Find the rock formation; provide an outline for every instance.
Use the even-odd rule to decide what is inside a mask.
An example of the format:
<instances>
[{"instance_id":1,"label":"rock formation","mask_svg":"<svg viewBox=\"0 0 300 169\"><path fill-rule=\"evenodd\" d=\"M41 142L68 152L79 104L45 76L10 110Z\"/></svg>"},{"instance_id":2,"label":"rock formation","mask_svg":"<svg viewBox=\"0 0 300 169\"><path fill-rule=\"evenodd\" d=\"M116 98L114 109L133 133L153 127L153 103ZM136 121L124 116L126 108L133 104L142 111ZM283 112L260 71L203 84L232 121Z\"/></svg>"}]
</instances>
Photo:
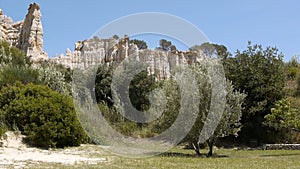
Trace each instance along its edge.
<instances>
[{"instance_id":1,"label":"rock formation","mask_svg":"<svg viewBox=\"0 0 300 169\"><path fill-rule=\"evenodd\" d=\"M20 33L19 42L17 46L19 48L24 51L25 51L26 55L30 57L35 61L41 60L45 60L48 58L46 53L43 50L43 30L42 26L41 17L40 7L38 4L34 3L29 6L27 15Z\"/></svg>"},{"instance_id":2,"label":"rock formation","mask_svg":"<svg viewBox=\"0 0 300 169\"><path fill-rule=\"evenodd\" d=\"M23 21L16 22L14 23L12 19L9 17L3 14L3 12L0 8L0 40L4 40L8 42L9 44L13 46L17 46L19 41L19 34L20 34L23 23Z\"/></svg>"},{"instance_id":3,"label":"rock formation","mask_svg":"<svg viewBox=\"0 0 300 169\"><path fill-rule=\"evenodd\" d=\"M203 57L200 53L192 52L174 51L170 52L158 50L153 50L147 49L143 50L139 50L135 44L129 43L129 37L126 36L118 41L114 38L104 39L100 39L98 36L91 39L75 42L75 50L66 49L66 55L62 54L49 59L47 55L43 50L43 30L41 18L40 5L34 3L29 6L25 21L21 21L14 23L12 19L3 14L3 12L0 8L0 40L5 40L11 45L19 48L25 52L27 56L31 58L34 62L38 62L42 60L48 60L63 65L72 69L76 68L83 69L87 68L93 65L105 64L109 64L122 61L126 58L131 57L148 65L147 71L151 74L156 74L157 78L162 79L170 77L172 70L179 65L184 65L196 62L200 62Z\"/></svg>"},{"instance_id":4,"label":"rock formation","mask_svg":"<svg viewBox=\"0 0 300 169\"><path fill-rule=\"evenodd\" d=\"M105 39L101 39L97 37L90 39L76 42L74 52L67 48L66 54L54 57L53 61L57 63L57 64L61 64L72 69L76 68L83 69L89 68L90 66L102 64L110 64L116 62L118 63L129 57L144 63L148 65L147 71L151 74L156 74L158 79L165 79L170 77L173 69L177 66L181 65L185 65L201 61L202 57L199 53L193 52L183 52L181 51L171 52L159 50L153 50L149 49L139 50L137 46L133 43L129 43L129 37L126 36L118 41L113 38Z\"/></svg>"},{"instance_id":5,"label":"rock formation","mask_svg":"<svg viewBox=\"0 0 300 169\"><path fill-rule=\"evenodd\" d=\"M8 42L12 46L18 47L20 49L25 52L27 56L31 58L35 63L41 60L47 60L48 58L47 54L43 50L43 31L41 19L40 5L34 3L29 6L27 15L26 16L25 21L21 21L14 23L12 19L3 14L3 10L0 10L0 40L4 40Z\"/></svg>"}]
</instances>

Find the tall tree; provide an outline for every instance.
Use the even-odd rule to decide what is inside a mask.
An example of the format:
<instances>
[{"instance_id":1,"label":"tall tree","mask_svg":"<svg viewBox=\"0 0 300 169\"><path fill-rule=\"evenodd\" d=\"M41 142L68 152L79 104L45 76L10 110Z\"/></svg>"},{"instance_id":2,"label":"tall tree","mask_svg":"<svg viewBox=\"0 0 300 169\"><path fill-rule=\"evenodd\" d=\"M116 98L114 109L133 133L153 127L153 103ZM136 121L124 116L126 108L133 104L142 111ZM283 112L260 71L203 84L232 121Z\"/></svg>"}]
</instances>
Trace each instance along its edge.
<instances>
[{"instance_id":1,"label":"tall tree","mask_svg":"<svg viewBox=\"0 0 300 169\"><path fill-rule=\"evenodd\" d=\"M214 65L213 73L211 74L207 73L206 65L199 65L194 67L194 71L197 76L198 86L199 84L200 97L199 114L195 124L191 131L187 137L189 142L193 145L194 149L199 156L200 154L199 141L204 138L200 138L208 134L208 138L206 141L209 146L208 156L212 156L213 152L213 147L218 138L225 137L231 135L237 136L241 128L241 124L240 122L242 115L242 105L246 96L245 94L235 90L232 84L229 80L226 80L224 88L212 88L211 76L220 73L216 65L221 64L212 59L210 64ZM219 106L220 103L212 103L212 90L216 90L216 93L226 93L225 95L226 97L224 101L226 102L223 112L210 112L212 104L214 107ZM211 136L210 134L210 128L205 132L204 124L209 121L213 122L210 124L217 123L216 127ZM220 122L215 120L220 116ZM204 131L204 135L199 134ZM213 113L210 116L209 113ZM218 67L221 68L222 66Z\"/></svg>"},{"instance_id":2,"label":"tall tree","mask_svg":"<svg viewBox=\"0 0 300 169\"><path fill-rule=\"evenodd\" d=\"M227 76L233 83L234 86L247 94L244 106L245 106L243 113L242 122L243 126L241 134L245 141L251 139L255 139L258 141L266 141L264 138L267 132L267 128L263 127L262 123L264 122L264 116L270 113L271 108L275 105L276 102L284 97L283 88L285 84L285 77L284 68L283 55L279 53L277 48L268 47L264 50L261 45L252 45L250 41L246 50L242 52L238 51L236 52L235 57L225 59L225 70L228 71Z\"/></svg>"},{"instance_id":3,"label":"tall tree","mask_svg":"<svg viewBox=\"0 0 300 169\"><path fill-rule=\"evenodd\" d=\"M208 156L211 156L213 152L213 146L215 142L218 138L223 137L230 135L234 135L236 136L241 127L240 121L242 114L242 104L245 98L245 94L234 90L233 86L230 81L225 82L225 86L220 88L216 88L217 92L215 93L226 93L226 102L223 112L210 112L211 101L212 97L212 85L210 79L212 79L211 75L213 74L220 73L213 69L214 72L210 74L207 71L205 63L200 63L191 65L191 68L196 78L198 90L197 91L191 90L185 91L191 96L195 95L195 91L199 94L200 102L199 104L193 104L189 106L199 106L199 112L194 112L197 113L194 125L183 141L188 143L193 146L194 149L197 154L200 155L200 139L204 139L208 138L207 142L210 148ZM177 117L181 108L181 104L182 98L180 89L177 83L172 78L163 82L164 89L168 100L164 113L157 123L156 129L161 132L168 128L173 124ZM214 124L217 123L216 128L213 133L209 133L210 130L203 130L203 125L209 120ZM216 121L215 117L220 116L221 114L220 121ZM202 130L204 131L203 135L199 136ZM185 126L184 122L181 123L182 127ZM217 103L212 106L219 106L219 104ZM210 64L216 64L213 60ZM205 138L201 137L205 135Z\"/></svg>"},{"instance_id":4,"label":"tall tree","mask_svg":"<svg viewBox=\"0 0 300 169\"><path fill-rule=\"evenodd\" d=\"M113 104L112 96L111 91L112 75L114 67L112 66L100 65L97 71L97 73L95 79L95 93L96 99L98 103L103 102L110 106L114 105Z\"/></svg>"}]
</instances>

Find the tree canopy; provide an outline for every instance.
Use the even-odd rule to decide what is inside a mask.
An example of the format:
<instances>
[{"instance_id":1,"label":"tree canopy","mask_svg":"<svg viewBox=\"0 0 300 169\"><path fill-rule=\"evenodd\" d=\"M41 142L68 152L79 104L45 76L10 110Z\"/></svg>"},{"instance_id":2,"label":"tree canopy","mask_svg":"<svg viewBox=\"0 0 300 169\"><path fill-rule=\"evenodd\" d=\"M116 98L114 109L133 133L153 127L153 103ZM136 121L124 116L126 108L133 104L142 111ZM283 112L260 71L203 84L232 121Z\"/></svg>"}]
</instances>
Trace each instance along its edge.
<instances>
[{"instance_id":1,"label":"tree canopy","mask_svg":"<svg viewBox=\"0 0 300 169\"><path fill-rule=\"evenodd\" d=\"M245 139L255 138L259 140L263 139L262 136L266 134L267 129L263 127L264 116L270 113L270 111L277 101L283 98L285 94L283 89L285 85L285 77L284 68L283 55L279 53L277 48L270 47L264 48L260 45L253 45L249 42L247 49L243 51L237 51L234 57L230 57L224 60L224 65L227 78L231 80L235 88L245 92L247 96L244 104L245 108L243 112L242 123L243 125L242 134Z\"/></svg>"}]
</instances>

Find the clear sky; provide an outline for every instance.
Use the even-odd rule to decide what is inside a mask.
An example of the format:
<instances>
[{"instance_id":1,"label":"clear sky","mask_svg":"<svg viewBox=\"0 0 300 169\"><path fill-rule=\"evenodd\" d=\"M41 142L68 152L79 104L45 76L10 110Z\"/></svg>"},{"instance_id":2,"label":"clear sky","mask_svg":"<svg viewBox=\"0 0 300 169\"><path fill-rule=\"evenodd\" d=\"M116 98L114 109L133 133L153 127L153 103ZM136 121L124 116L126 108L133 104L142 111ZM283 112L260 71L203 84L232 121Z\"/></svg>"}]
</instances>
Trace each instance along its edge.
<instances>
[{"instance_id":1,"label":"clear sky","mask_svg":"<svg viewBox=\"0 0 300 169\"><path fill-rule=\"evenodd\" d=\"M237 49L244 50L249 40L256 44L261 44L264 46L276 46L285 56L285 60L289 60L292 56L300 54L300 1L296 0L251 0L246 1L236 0L208 0L204 1L198 0L188 0L184 1L172 0L126 0L128 1L120 0L116 1L112 0L105 1L101 0L38 0L34 1L22 0L0 0L0 7L6 15L11 16L14 21L23 20L27 12L27 9L30 3L35 2L39 3L41 7L42 17L44 32L44 50L49 53L49 57L56 54L65 53L66 48L73 49L75 41L87 39L100 28L106 24L120 17L139 12L162 12L167 13L181 17L194 24L207 35L211 42L225 45L233 54ZM152 47L154 42L148 42Z\"/></svg>"}]
</instances>

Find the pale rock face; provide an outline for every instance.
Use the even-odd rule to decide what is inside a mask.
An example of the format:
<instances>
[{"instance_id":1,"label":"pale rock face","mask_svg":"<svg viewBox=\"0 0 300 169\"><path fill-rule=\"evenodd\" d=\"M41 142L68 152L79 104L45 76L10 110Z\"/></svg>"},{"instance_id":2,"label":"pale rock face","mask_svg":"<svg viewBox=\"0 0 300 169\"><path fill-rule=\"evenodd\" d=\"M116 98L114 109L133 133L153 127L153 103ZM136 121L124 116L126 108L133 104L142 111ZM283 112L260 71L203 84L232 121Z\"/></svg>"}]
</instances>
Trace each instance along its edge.
<instances>
[{"instance_id":1,"label":"pale rock face","mask_svg":"<svg viewBox=\"0 0 300 169\"><path fill-rule=\"evenodd\" d=\"M109 65L113 63L119 63L127 58L135 59L137 61L145 63L147 66L147 70L149 74L155 74L158 79L166 79L170 77L172 72L176 66L184 65L188 65L188 63L196 62L197 57L195 53L187 52L178 52L174 53L165 51L148 49L140 50L138 49L137 45L129 43L129 38L125 37L116 42L116 40L112 38L108 39L101 39L97 37L88 40L80 41L76 42L74 51L67 49L65 55L61 54L59 57L57 56L52 60L59 64L61 64L72 69L76 68L83 69L89 68L94 65L105 64Z\"/></svg>"},{"instance_id":2,"label":"pale rock face","mask_svg":"<svg viewBox=\"0 0 300 169\"><path fill-rule=\"evenodd\" d=\"M0 10L0 40L4 40L8 42L10 45L15 46L18 44L19 36L20 32L23 22L21 21L14 23L12 19L9 17L5 15L4 15L2 10Z\"/></svg>"},{"instance_id":3,"label":"pale rock face","mask_svg":"<svg viewBox=\"0 0 300 169\"><path fill-rule=\"evenodd\" d=\"M40 7L38 4L34 3L29 6L27 15L23 25L21 31L19 39L19 43L17 47L24 51L25 51L25 53L35 61L43 60L47 60L47 55L43 50L43 31L41 19L42 16L40 11Z\"/></svg>"},{"instance_id":4,"label":"pale rock face","mask_svg":"<svg viewBox=\"0 0 300 169\"><path fill-rule=\"evenodd\" d=\"M42 60L49 60L56 63L61 64L72 69L78 68L80 69L84 69L101 64L105 64L109 65L113 63L119 63L127 58L136 60L147 64L147 70L149 74L155 74L158 79L165 79L170 77L176 66L186 65L197 62L201 62L203 59L202 54L188 51L176 51L170 52L158 50L144 49L146 50L139 50L137 45L130 43L128 35L118 41L114 38L102 39L95 37L91 39L76 42L74 51L67 49L65 54L57 55L53 58L49 59L47 55L43 50L43 30L41 18L40 5L34 3L29 6L25 21L21 21L14 23L12 19L3 14L3 12L0 8L0 40L5 40L11 45L19 48L25 52L28 57L30 57L33 62L38 62Z\"/></svg>"},{"instance_id":5,"label":"pale rock face","mask_svg":"<svg viewBox=\"0 0 300 169\"><path fill-rule=\"evenodd\" d=\"M100 39L96 37L93 38L88 40L80 41L76 42L74 52L69 49L66 50L66 55L62 54L58 57L56 57L52 60L56 63L61 64L72 69L76 68L83 69L87 68L94 65L98 65L104 63L112 62L116 60L120 57L119 56L120 53L116 45L117 45L116 40L114 39Z\"/></svg>"},{"instance_id":6,"label":"pale rock face","mask_svg":"<svg viewBox=\"0 0 300 169\"><path fill-rule=\"evenodd\" d=\"M41 14L39 4L34 3L29 6L27 15L26 16L25 21L21 21L14 23L12 19L3 14L3 12L0 8L0 40L4 40L8 42L12 46L17 47L25 52L27 56L31 58L33 62L37 62L41 60L48 60L47 54L43 50L43 31L41 19Z\"/></svg>"},{"instance_id":7,"label":"pale rock face","mask_svg":"<svg viewBox=\"0 0 300 169\"><path fill-rule=\"evenodd\" d=\"M6 35L5 36L5 31L3 26L4 25L0 24L0 40L4 40Z\"/></svg>"}]
</instances>

